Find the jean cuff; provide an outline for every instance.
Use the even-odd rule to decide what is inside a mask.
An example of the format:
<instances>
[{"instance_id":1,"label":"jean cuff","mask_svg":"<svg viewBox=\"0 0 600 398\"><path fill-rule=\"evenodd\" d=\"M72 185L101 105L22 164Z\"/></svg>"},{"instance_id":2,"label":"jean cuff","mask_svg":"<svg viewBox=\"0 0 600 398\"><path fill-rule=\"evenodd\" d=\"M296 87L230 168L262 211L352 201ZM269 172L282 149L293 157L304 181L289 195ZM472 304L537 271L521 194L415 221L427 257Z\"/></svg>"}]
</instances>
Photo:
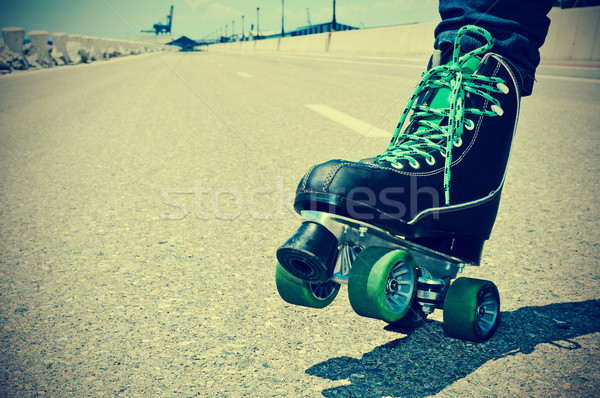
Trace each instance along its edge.
<instances>
[{"instance_id":1,"label":"jean cuff","mask_svg":"<svg viewBox=\"0 0 600 398\"><path fill-rule=\"evenodd\" d=\"M451 59L453 51L455 39L457 35L458 31L447 31L438 35L435 40L434 49L442 51L441 59L443 64ZM499 53L504 57L509 60L511 65L516 73L519 75L518 79L521 84L521 95L526 96L531 95L535 80L535 71L531 71L520 67L513 62L505 54ZM465 35L461 41L461 53L467 53L475 49L484 45L483 41L473 36Z\"/></svg>"}]
</instances>

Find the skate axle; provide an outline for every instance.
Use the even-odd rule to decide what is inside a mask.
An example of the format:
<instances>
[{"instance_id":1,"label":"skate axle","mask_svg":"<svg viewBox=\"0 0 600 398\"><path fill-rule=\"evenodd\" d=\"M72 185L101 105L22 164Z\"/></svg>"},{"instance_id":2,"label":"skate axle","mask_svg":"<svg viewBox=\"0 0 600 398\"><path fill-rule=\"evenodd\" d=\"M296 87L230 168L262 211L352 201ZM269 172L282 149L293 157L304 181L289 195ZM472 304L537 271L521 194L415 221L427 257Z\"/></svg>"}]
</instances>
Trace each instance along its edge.
<instances>
[{"instance_id":1,"label":"skate axle","mask_svg":"<svg viewBox=\"0 0 600 398\"><path fill-rule=\"evenodd\" d=\"M450 285L450 279L447 278L443 279L430 277L424 277L422 276L418 278L416 301L423 307L423 311L427 314L433 313L434 309L439 309L443 308L443 304L446 293Z\"/></svg>"}]
</instances>

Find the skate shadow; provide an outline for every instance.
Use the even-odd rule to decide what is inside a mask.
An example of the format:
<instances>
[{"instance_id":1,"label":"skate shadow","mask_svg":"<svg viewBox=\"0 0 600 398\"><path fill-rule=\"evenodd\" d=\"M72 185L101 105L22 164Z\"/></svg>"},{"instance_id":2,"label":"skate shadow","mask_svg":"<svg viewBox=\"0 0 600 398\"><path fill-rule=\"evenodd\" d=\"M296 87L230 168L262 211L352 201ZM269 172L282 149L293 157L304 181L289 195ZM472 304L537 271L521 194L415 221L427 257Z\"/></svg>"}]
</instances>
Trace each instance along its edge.
<instances>
[{"instance_id":1,"label":"skate shadow","mask_svg":"<svg viewBox=\"0 0 600 398\"><path fill-rule=\"evenodd\" d=\"M347 357L337 357L315 365L306 370L307 374L330 380L349 380L350 384L322 391L324 397L362 397L401 396L422 397L436 394L451 384L467 376L487 362L518 354L530 354L538 344L549 343L565 350L576 350L582 348L573 338L600 331L600 300L589 300L581 302L553 304L540 307L525 307L512 312L502 313L501 324L496 333L488 342L481 344L470 343L445 337L440 321L430 321L407 336L376 348L359 359Z\"/></svg>"}]
</instances>

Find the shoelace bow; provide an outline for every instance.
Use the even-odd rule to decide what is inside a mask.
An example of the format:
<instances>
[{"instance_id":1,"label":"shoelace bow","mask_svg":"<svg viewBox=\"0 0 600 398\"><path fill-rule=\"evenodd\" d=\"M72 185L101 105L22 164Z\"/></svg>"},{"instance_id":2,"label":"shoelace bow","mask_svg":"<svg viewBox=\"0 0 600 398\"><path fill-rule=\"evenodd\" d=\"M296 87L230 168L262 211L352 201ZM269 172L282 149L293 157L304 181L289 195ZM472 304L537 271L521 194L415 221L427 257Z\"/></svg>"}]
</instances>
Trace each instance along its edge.
<instances>
[{"instance_id":1,"label":"shoelace bow","mask_svg":"<svg viewBox=\"0 0 600 398\"><path fill-rule=\"evenodd\" d=\"M499 101L490 95L490 92L502 92L507 88L503 79L464 73L463 66L472 58L485 53L493 47L493 38L486 30L469 24L459 30L455 39L452 63L448 65L441 65L424 72L421 79L402 114L389 145L386 151L377 157L377 161L388 161L394 166L399 166L399 160L408 160L411 165L417 165L416 157L421 156L429 163L433 158L431 153L437 150L445 157L444 179L445 203L450 205L450 184L453 144L458 143L462 135L466 112L474 115L497 116L502 114ZM439 109L417 104L417 100L423 92L447 87L451 90L450 107ZM486 44L460 57L460 44L463 36L473 32L485 38ZM465 92L478 95L492 102L491 110L482 110L474 108L465 108ZM412 109L410 124L416 123L410 132L401 133L405 120ZM441 126L439 120L448 117L447 125ZM438 122L428 120L433 116L438 116Z\"/></svg>"}]
</instances>

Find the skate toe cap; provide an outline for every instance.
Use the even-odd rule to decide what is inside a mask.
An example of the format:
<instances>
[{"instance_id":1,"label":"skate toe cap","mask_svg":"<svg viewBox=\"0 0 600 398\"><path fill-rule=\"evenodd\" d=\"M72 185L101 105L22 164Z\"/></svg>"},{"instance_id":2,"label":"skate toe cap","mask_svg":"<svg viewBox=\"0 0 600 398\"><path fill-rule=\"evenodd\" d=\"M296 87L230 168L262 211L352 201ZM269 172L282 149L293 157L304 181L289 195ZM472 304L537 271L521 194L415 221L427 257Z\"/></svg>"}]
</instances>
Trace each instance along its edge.
<instances>
[{"instance_id":1,"label":"skate toe cap","mask_svg":"<svg viewBox=\"0 0 600 398\"><path fill-rule=\"evenodd\" d=\"M364 189L370 189L377 185L377 181L386 179L384 170L371 163L357 162L336 159L315 166L308 171L298 186L297 193L325 193L336 194L344 196L351 190Z\"/></svg>"}]
</instances>

